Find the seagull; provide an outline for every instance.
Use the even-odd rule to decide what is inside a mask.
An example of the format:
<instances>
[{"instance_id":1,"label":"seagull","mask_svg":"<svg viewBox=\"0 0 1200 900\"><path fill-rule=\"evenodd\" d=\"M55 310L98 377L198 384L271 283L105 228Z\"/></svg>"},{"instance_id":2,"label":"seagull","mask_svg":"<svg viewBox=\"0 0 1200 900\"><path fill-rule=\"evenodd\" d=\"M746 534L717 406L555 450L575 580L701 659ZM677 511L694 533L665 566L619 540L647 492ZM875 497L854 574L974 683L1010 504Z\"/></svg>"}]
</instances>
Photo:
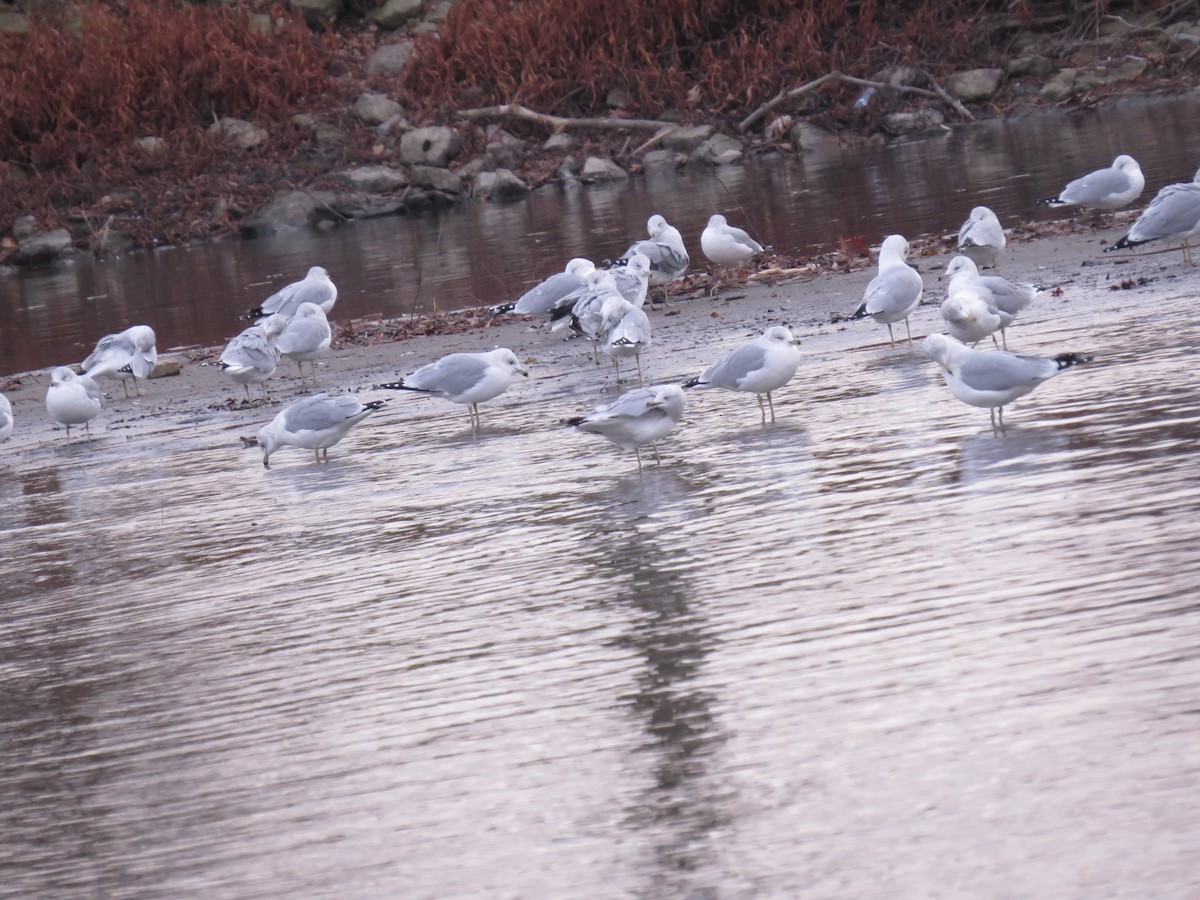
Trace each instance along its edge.
<instances>
[{"instance_id":1,"label":"seagull","mask_svg":"<svg viewBox=\"0 0 1200 900\"><path fill-rule=\"evenodd\" d=\"M314 384L316 380L315 360L329 352L332 333L325 312L316 303L304 302L297 307L295 314L289 317L278 312L258 323L263 330L272 340L279 352L281 358L295 360L303 380L303 361L309 361Z\"/></svg>"},{"instance_id":2,"label":"seagull","mask_svg":"<svg viewBox=\"0 0 1200 900\"><path fill-rule=\"evenodd\" d=\"M1057 196L1038 200L1038 203L1054 207L1074 205L1095 210L1114 210L1129 204L1141 194L1145 184L1144 176L1139 165L1130 155L1118 155L1110 168L1099 169L1069 183Z\"/></svg>"},{"instance_id":3,"label":"seagull","mask_svg":"<svg viewBox=\"0 0 1200 900\"><path fill-rule=\"evenodd\" d=\"M268 397L265 383L274 373L280 358L280 351L264 328L256 324L246 329L229 341L219 359L220 371L245 387L247 400L251 399L249 385L253 383L260 384L264 399Z\"/></svg>"},{"instance_id":4,"label":"seagull","mask_svg":"<svg viewBox=\"0 0 1200 900\"><path fill-rule=\"evenodd\" d=\"M853 320L870 316L878 323L888 325L891 344L895 345L892 323L904 320L909 343L911 339L908 318L919 302L924 287L920 274L905 262L909 252L909 245L906 239L900 235L890 235L884 239L879 253L878 274L867 286L861 305L849 318Z\"/></svg>"},{"instance_id":5,"label":"seagull","mask_svg":"<svg viewBox=\"0 0 1200 900\"><path fill-rule=\"evenodd\" d=\"M728 226L725 216L713 213L701 235L701 246L704 253L709 260L723 268L739 267L757 253L763 252L764 247L752 238L742 229Z\"/></svg>"},{"instance_id":6,"label":"seagull","mask_svg":"<svg viewBox=\"0 0 1200 900\"><path fill-rule=\"evenodd\" d=\"M946 334L932 334L925 339L923 347L926 356L937 363L951 392L958 400L975 407L988 408L993 428L1003 428L1002 410L1004 406L1033 391L1038 385L1070 367L1092 361L1093 357L1072 353L1064 353L1052 358L1020 355L1004 351L982 351L969 348Z\"/></svg>"},{"instance_id":7,"label":"seagull","mask_svg":"<svg viewBox=\"0 0 1200 900\"><path fill-rule=\"evenodd\" d=\"M950 336L963 343L973 345L991 336L998 349L995 334L1002 326L1002 319L989 293L970 285L959 285L957 290L952 290L939 308Z\"/></svg>"},{"instance_id":8,"label":"seagull","mask_svg":"<svg viewBox=\"0 0 1200 900\"><path fill-rule=\"evenodd\" d=\"M583 258L573 258L567 264L564 271L554 274L531 289L513 302L492 307L493 312L499 314L510 312L531 315L548 315L558 302L567 295L585 286L585 276L594 271L596 267L590 260Z\"/></svg>"},{"instance_id":9,"label":"seagull","mask_svg":"<svg viewBox=\"0 0 1200 900\"><path fill-rule=\"evenodd\" d=\"M135 325L119 333L106 335L98 341L94 350L80 365L86 375L94 379L107 376L120 378L127 398L129 395L126 378L132 377L137 395L137 378L149 378L157 363L156 336L151 327L144 325Z\"/></svg>"},{"instance_id":10,"label":"seagull","mask_svg":"<svg viewBox=\"0 0 1200 900\"><path fill-rule=\"evenodd\" d=\"M14 428L14 421L11 404L7 397L0 394L0 442L7 440L13 432Z\"/></svg>"},{"instance_id":11,"label":"seagull","mask_svg":"<svg viewBox=\"0 0 1200 900\"><path fill-rule=\"evenodd\" d=\"M302 302L315 302L327 315L332 309L337 299L337 289L324 268L319 266L312 266L303 280L287 285L269 297L259 306L249 310L243 318L250 319L258 319L277 312L291 316Z\"/></svg>"},{"instance_id":12,"label":"seagull","mask_svg":"<svg viewBox=\"0 0 1200 900\"><path fill-rule=\"evenodd\" d=\"M515 373L528 377L528 373L511 349L500 348L485 352L464 352L452 353L418 369L411 375L398 381L377 385L381 389L413 391L437 395L456 403L467 404L472 426L477 428L480 423L478 404L497 397L508 388Z\"/></svg>"},{"instance_id":13,"label":"seagull","mask_svg":"<svg viewBox=\"0 0 1200 900\"><path fill-rule=\"evenodd\" d=\"M364 404L352 395L329 395L323 392L297 401L279 412L269 424L262 427L257 434L257 442L263 452L263 466L269 469L269 458L279 447L287 445L315 450L316 462L328 461L328 448L339 442L354 426L383 405L387 400L374 401Z\"/></svg>"},{"instance_id":14,"label":"seagull","mask_svg":"<svg viewBox=\"0 0 1200 900\"><path fill-rule=\"evenodd\" d=\"M1200 236L1200 170L1197 170L1192 183L1174 183L1162 188L1126 234L1103 252L1135 247L1155 240L1180 239L1185 264L1192 264L1189 241Z\"/></svg>"},{"instance_id":15,"label":"seagull","mask_svg":"<svg viewBox=\"0 0 1200 900\"><path fill-rule=\"evenodd\" d=\"M84 424L87 434L90 438L90 422L99 412L102 406L102 393L90 376L77 374L69 367L61 366L54 369L51 376L52 383L47 392L45 400L47 411L54 420L66 426L67 443L70 443L70 425Z\"/></svg>"},{"instance_id":16,"label":"seagull","mask_svg":"<svg viewBox=\"0 0 1200 900\"><path fill-rule=\"evenodd\" d=\"M568 326L579 336L588 338L592 342L593 360L598 364L596 349L602 340L607 326L603 317L604 302L611 297L623 298L611 273L607 270L598 269L586 276L587 284L578 296L568 295L551 314L552 330L557 331Z\"/></svg>"},{"instance_id":17,"label":"seagull","mask_svg":"<svg viewBox=\"0 0 1200 900\"><path fill-rule=\"evenodd\" d=\"M634 253L623 266L613 267L609 271L613 278L617 289L626 300L639 308L643 307L647 295L651 262L646 256L640 253Z\"/></svg>"},{"instance_id":18,"label":"seagull","mask_svg":"<svg viewBox=\"0 0 1200 900\"><path fill-rule=\"evenodd\" d=\"M757 398L763 422L766 423L766 409L762 403L765 395L771 414L771 421L776 420L771 393L786 384L794 375L802 359L798 346L800 342L787 327L776 325L768 328L763 335L737 348L710 366L698 377L685 382L683 387L713 387L742 392L753 392Z\"/></svg>"},{"instance_id":19,"label":"seagull","mask_svg":"<svg viewBox=\"0 0 1200 900\"><path fill-rule=\"evenodd\" d=\"M995 266L999 254L1006 245L1006 237L996 214L987 206L977 206L971 210L970 217L962 224L958 237L958 247L960 252L968 257L979 267Z\"/></svg>"},{"instance_id":20,"label":"seagull","mask_svg":"<svg viewBox=\"0 0 1200 900\"><path fill-rule=\"evenodd\" d=\"M613 362L618 386L620 382L619 360L633 356L637 365L639 384L644 383L640 362L640 353L652 343L650 321L645 312L635 304L621 297L612 296L605 300L602 315L605 330L603 349Z\"/></svg>"},{"instance_id":21,"label":"seagull","mask_svg":"<svg viewBox=\"0 0 1200 900\"><path fill-rule=\"evenodd\" d=\"M586 416L568 419L565 423L586 432L598 434L624 449L634 451L641 471L640 447L650 445L660 464L655 443L673 430L683 418L685 401L683 390L675 385L658 385L634 389L622 395L612 403L598 408Z\"/></svg>"},{"instance_id":22,"label":"seagull","mask_svg":"<svg viewBox=\"0 0 1200 900\"><path fill-rule=\"evenodd\" d=\"M966 256L956 256L950 262L945 273L950 277L949 292L954 293L958 285L968 285L988 293L1001 319L1000 330L1004 346L1007 351L1006 329L1020 312L1026 308L1042 290L1038 285L1031 283L1015 283L996 275L981 276L974 262Z\"/></svg>"},{"instance_id":23,"label":"seagull","mask_svg":"<svg viewBox=\"0 0 1200 900\"><path fill-rule=\"evenodd\" d=\"M663 216L656 214L650 217L647 223L648 240L637 241L628 248L621 259L629 259L636 253L640 253L647 257L650 263L649 285L653 287L664 287L683 275L690 264L690 258L679 230L670 225Z\"/></svg>"}]
</instances>

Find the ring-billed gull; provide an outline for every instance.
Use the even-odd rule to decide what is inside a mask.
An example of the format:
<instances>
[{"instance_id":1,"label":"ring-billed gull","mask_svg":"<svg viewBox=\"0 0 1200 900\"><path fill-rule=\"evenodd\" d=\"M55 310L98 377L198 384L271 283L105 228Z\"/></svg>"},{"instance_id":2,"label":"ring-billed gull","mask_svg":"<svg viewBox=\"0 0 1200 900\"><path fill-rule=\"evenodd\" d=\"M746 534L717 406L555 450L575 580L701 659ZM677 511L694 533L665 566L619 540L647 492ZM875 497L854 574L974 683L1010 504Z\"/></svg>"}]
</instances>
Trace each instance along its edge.
<instances>
[{"instance_id":1,"label":"ring-billed gull","mask_svg":"<svg viewBox=\"0 0 1200 900\"><path fill-rule=\"evenodd\" d=\"M61 366L54 369L51 376L52 382L47 392L45 400L47 411L54 420L66 426L67 443L70 443L70 425L84 424L86 432L90 438L90 421L99 413L102 406L102 393L90 376L77 374L69 367Z\"/></svg>"},{"instance_id":2,"label":"ring-billed gull","mask_svg":"<svg viewBox=\"0 0 1200 900\"><path fill-rule=\"evenodd\" d=\"M1002 277L993 275L981 276L974 262L966 256L955 256L949 264L945 273L950 276L949 292L954 293L959 285L968 285L988 293L1001 319L1000 330L1004 345L1007 351L1006 329L1020 312L1030 305L1042 288L1032 283L1014 283Z\"/></svg>"},{"instance_id":3,"label":"ring-billed gull","mask_svg":"<svg viewBox=\"0 0 1200 900\"><path fill-rule=\"evenodd\" d=\"M765 395L771 414L771 421L775 420L772 392L784 386L794 375L803 357L798 349L799 341L786 326L770 326L762 336L740 346L710 366L699 376L684 383L683 387L712 387L741 392L752 392L756 395L763 421L766 422L766 409L762 403Z\"/></svg>"},{"instance_id":4,"label":"ring-billed gull","mask_svg":"<svg viewBox=\"0 0 1200 900\"><path fill-rule=\"evenodd\" d=\"M14 419L10 402L4 395L0 394L0 441L7 440L13 432L14 428Z\"/></svg>"},{"instance_id":5,"label":"ring-billed gull","mask_svg":"<svg viewBox=\"0 0 1200 900\"><path fill-rule=\"evenodd\" d=\"M1000 347L994 335L1003 325L998 309L988 293L977 288L973 285L958 285L957 290L952 289L939 308L950 336L965 344L974 345L990 336L997 347Z\"/></svg>"},{"instance_id":6,"label":"ring-billed gull","mask_svg":"<svg viewBox=\"0 0 1200 900\"><path fill-rule=\"evenodd\" d=\"M364 404L352 395L333 395L321 393L303 399L281 410L270 423L259 430L256 441L263 452L263 466L269 468L269 457L281 446L287 445L314 450L316 461L328 460L328 448L339 442L354 426L383 405L385 400L372 401Z\"/></svg>"},{"instance_id":7,"label":"ring-billed gull","mask_svg":"<svg viewBox=\"0 0 1200 900\"><path fill-rule=\"evenodd\" d=\"M251 399L249 385L255 383L260 385L264 398L269 397L265 383L274 373L280 358L280 352L269 335L258 325L253 325L229 341L219 359L220 371L245 387L247 399Z\"/></svg>"},{"instance_id":8,"label":"ring-billed gull","mask_svg":"<svg viewBox=\"0 0 1200 900\"><path fill-rule=\"evenodd\" d=\"M993 428L1003 428L1002 408L1029 393L1046 380L1073 366L1091 361L1094 357L1065 352L1052 358L1022 355L998 350L980 351L965 346L947 335L933 334L925 339L923 347L926 356L937 363L952 394L959 400L971 406L989 409Z\"/></svg>"},{"instance_id":9,"label":"ring-billed gull","mask_svg":"<svg viewBox=\"0 0 1200 900\"><path fill-rule=\"evenodd\" d=\"M729 226L725 216L713 213L701 235L701 249L709 260L725 269L739 267L757 253L763 252L764 247L742 229Z\"/></svg>"},{"instance_id":10,"label":"ring-billed gull","mask_svg":"<svg viewBox=\"0 0 1200 900\"><path fill-rule=\"evenodd\" d=\"M309 361L314 384L316 380L315 360L329 352L332 333L325 312L316 303L301 303L292 317L277 313L257 323L272 340L279 352L281 358L295 361L303 379L303 361Z\"/></svg>"},{"instance_id":11,"label":"ring-billed gull","mask_svg":"<svg viewBox=\"0 0 1200 900\"><path fill-rule=\"evenodd\" d=\"M493 312L499 313L515 312L519 314L536 315L549 314L565 296L583 288L586 284L585 277L597 268L590 260L583 258L573 258L567 264L564 271L556 273L529 290L514 302L493 307Z\"/></svg>"},{"instance_id":12,"label":"ring-billed gull","mask_svg":"<svg viewBox=\"0 0 1200 900\"><path fill-rule=\"evenodd\" d=\"M1185 263L1192 264L1189 241L1200 236L1200 170L1197 170L1192 183L1175 183L1162 188L1128 232L1113 245L1104 252L1133 247L1156 240L1180 239Z\"/></svg>"},{"instance_id":13,"label":"ring-billed gull","mask_svg":"<svg viewBox=\"0 0 1200 900\"><path fill-rule=\"evenodd\" d=\"M308 271L304 279L287 285L269 297L259 306L249 310L244 318L255 319L276 313L292 315L300 304L306 302L316 303L327 315L332 309L337 299L337 289L324 268L319 266L313 266Z\"/></svg>"},{"instance_id":14,"label":"ring-billed gull","mask_svg":"<svg viewBox=\"0 0 1200 900\"><path fill-rule=\"evenodd\" d=\"M999 254L1006 247L1006 236L997 216L991 209L985 206L977 206L971 210L970 217L962 224L958 237L958 251L967 256L981 268L995 265Z\"/></svg>"},{"instance_id":15,"label":"ring-billed gull","mask_svg":"<svg viewBox=\"0 0 1200 900\"><path fill-rule=\"evenodd\" d=\"M378 385L381 389L402 390L434 394L456 403L467 405L472 426L477 427L480 422L478 404L497 397L509 387L514 373L528 377L528 373L511 349L498 348L487 352L464 352L452 353L433 363L424 366L399 381Z\"/></svg>"},{"instance_id":16,"label":"ring-billed gull","mask_svg":"<svg viewBox=\"0 0 1200 900\"><path fill-rule=\"evenodd\" d=\"M137 378L150 378L157 361L155 332L148 325L135 325L119 333L104 336L98 341L94 350L81 365L83 372L93 379L106 376L120 378L126 397L130 396L125 378L132 377L136 394L138 393Z\"/></svg>"},{"instance_id":17,"label":"ring-billed gull","mask_svg":"<svg viewBox=\"0 0 1200 900\"><path fill-rule=\"evenodd\" d=\"M606 299L602 316L604 323L604 340L603 349L613 362L617 384L620 384L619 362L623 358L634 357L637 368L639 384L644 383L639 354L652 343L650 320L643 310L624 298L613 296Z\"/></svg>"},{"instance_id":18,"label":"ring-billed gull","mask_svg":"<svg viewBox=\"0 0 1200 900\"><path fill-rule=\"evenodd\" d=\"M631 390L609 404L598 408L586 416L569 419L565 423L583 431L600 435L622 448L634 451L641 471L640 447L650 445L658 461L656 443L672 431L682 420L685 404L684 394L680 387L673 385L659 385Z\"/></svg>"},{"instance_id":19,"label":"ring-billed gull","mask_svg":"<svg viewBox=\"0 0 1200 900\"><path fill-rule=\"evenodd\" d=\"M884 239L879 254L877 275L867 286L861 304L849 318L853 320L870 316L878 323L888 325L890 344L895 345L892 323L903 320L910 344L909 316L919 303L924 288L920 274L906 262L910 247L906 239L900 235L890 235Z\"/></svg>"},{"instance_id":20,"label":"ring-billed gull","mask_svg":"<svg viewBox=\"0 0 1200 900\"><path fill-rule=\"evenodd\" d=\"M635 253L628 259L624 265L613 267L609 271L613 278L617 289L626 300L640 308L644 305L648 289L650 266L649 258L640 253Z\"/></svg>"},{"instance_id":21,"label":"ring-billed gull","mask_svg":"<svg viewBox=\"0 0 1200 900\"><path fill-rule=\"evenodd\" d=\"M637 252L647 256L650 263L649 284L653 287L664 287L685 273L690 264L690 258L679 230L670 225L663 216L656 214L650 217L647 223L648 240L637 241L627 249L622 258L627 259Z\"/></svg>"},{"instance_id":22,"label":"ring-billed gull","mask_svg":"<svg viewBox=\"0 0 1200 900\"><path fill-rule=\"evenodd\" d=\"M597 347L604 338L605 325L603 311L605 301L612 297L622 298L611 273L607 270L598 269L586 276L587 284L581 292L567 296L551 313L552 330L557 331L569 326L575 334L590 339L592 346L593 361L598 363Z\"/></svg>"},{"instance_id":23,"label":"ring-billed gull","mask_svg":"<svg viewBox=\"0 0 1200 900\"><path fill-rule=\"evenodd\" d=\"M1119 155L1110 167L1093 171L1069 183L1057 196L1038 200L1041 204L1057 207L1074 205L1094 210L1113 210L1125 206L1140 195L1145 185L1145 179L1139 165L1130 155Z\"/></svg>"}]
</instances>

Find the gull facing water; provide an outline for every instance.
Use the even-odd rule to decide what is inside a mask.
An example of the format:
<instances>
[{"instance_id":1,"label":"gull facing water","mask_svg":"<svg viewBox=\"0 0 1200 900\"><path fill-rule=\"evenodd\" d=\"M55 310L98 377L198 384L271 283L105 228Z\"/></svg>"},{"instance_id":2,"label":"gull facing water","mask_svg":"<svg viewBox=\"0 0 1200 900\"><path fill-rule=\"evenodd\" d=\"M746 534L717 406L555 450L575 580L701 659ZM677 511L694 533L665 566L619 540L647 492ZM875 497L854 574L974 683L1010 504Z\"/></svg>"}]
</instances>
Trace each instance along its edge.
<instances>
[{"instance_id":1,"label":"gull facing water","mask_svg":"<svg viewBox=\"0 0 1200 900\"><path fill-rule=\"evenodd\" d=\"M323 458L328 462L328 448L339 442L354 426L383 405L385 400L374 401L364 404L352 395L330 395L321 393L303 399L285 408L268 425L261 427L256 440L263 453L263 466L269 469L269 458L279 447L287 445L313 450L318 464Z\"/></svg>"},{"instance_id":2,"label":"gull facing water","mask_svg":"<svg viewBox=\"0 0 1200 900\"><path fill-rule=\"evenodd\" d=\"M600 435L623 449L634 451L641 471L640 447L650 445L657 461L661 464L655 444L672 431L681 421L684 413L685 401L683 390L675 385L658 385L633 390L621 395L616 401L598 408L586 416L569 419L565 423L583 431Z\"/></svg>"},{"instance_id":3,"label":"gull facing water","mask_svg":"<svg viewBox=\"0 0 1200 900\"><path fill-rule=\"evenodd\" d=\"M755 394L763 421L767 419L763 401L765 395L771 414L771 421L775 420L772 392L784 386L794 375L803 357L797 347L800 342L785 326L771 326L758 338L737 348L710 366L699 376L684 383L683 387L718 388Z\"/></svg>"},{"instance_id":4,"label":"gull facing water","mask_svg":"<svg viewBox=\"0 0 1200 900\"><path fill-rule=\"evenodd\" d=\"M996 214L987 206L977 206L971 210L970 216L961 226L957 242L960 253L966 255L980 268L995 265L999 255L1006 245L1006 237Z\"/></svg>"}]
</instances>

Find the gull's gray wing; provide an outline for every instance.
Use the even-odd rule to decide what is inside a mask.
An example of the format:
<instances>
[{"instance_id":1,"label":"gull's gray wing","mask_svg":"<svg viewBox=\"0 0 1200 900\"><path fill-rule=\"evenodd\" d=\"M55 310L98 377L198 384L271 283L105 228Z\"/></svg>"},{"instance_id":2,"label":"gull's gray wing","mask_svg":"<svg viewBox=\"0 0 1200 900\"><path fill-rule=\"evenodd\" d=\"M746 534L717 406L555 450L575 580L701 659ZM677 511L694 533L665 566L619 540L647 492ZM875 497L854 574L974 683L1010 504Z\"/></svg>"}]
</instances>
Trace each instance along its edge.
<instances>
[{"instance_id":1,"label":"gull's gray wing","mask_svg":"<svg viewBox=\"0 0 1200 900\"><path fill-rule=\"evenodd\" d=\"M733 239L739 244L757 253L763 251L764 247L751 237L745 230L727 225L725 227L727 235Z\"/></svg>"},{"instance_id":2,"label":"gull's gray wing","mask_svg":"<svg viewBox=\"0 0 1200 900\"><path fill-rule=\"evenodd\" d=\"M288 431L293 433L322 431L340 426L363 411L364 407L362 403L350 395L331 396L323 393L303 399L284 411L284 424Z\"/></svg>"},{"instance_id":3,"label":"gull's gray wing","mask_svg":"<svg viewBox=\"0 0 1200 900\"><path fill-rule=\"evenodd\" d=\"M1200 226L1200 183L1181 183L1169 185L1162 189L1131 228L1127 236L1128 241L1137 243L1185 234Z\"/></svg>"},{"instance_id":4,"label":"gull's gray wing","mask_svg":"<svg viewBox=\"0 0 1200 900\"><path fill-rule=\"evenodd\" d=\"M970 221L965 224L959 235L959 246L967 246L971 245L993 247L998 246L1005 242L1003 230L998 221L991 219L979 221Z\"/></svg>"},{"instance_id":5,"label":"gull's gray wing","mask_svg":"<svg viewBox=\"0 0 1200 900\"><path fill-rule=\"evenodd\" d=\"M484 376L490 364L489 361L477 355L468 353L453 353L431 364L418 369L413 375L403 380L404 386L422 390L435 391L450 395L458 395L474 387Z\"/></svg>"},{"instance_id":6,"label":"gull's gray wing","mask_svg":"<svg viewBox=\"0 0 1200 900\"><path fill-rule=\"evenodd\" d=\"M230 341L225 350L221 355L220 361L233 366L247 366L264 370L271 369L278 363L279 351L267 338L258 327L254 326L240 334Z\"/></svg>"},{"instance_id":7,"label":"gull's gray wing","mask_svg":"<svg viewBox=\"0 0 1200 900\"><path fill-rule=\"evenodd\" d=\"M905 264L890 267L879 273L868 285L863 300L868 314L900 311L916 303L922 293L923 285L920 275Z\"/></svg>"},{"instance_id":8,"label":"gull's gray wing","mask_svg":"<svg viewBox=\"0 0 1200 900\"><path fill-rule=\"evenodd\" d=\"M331 335L331 330L327 322L316 316L302 319L293 319L274 341L282 354L295 353L308 353L316 351Z\"/></svg>"},{"instance_id":9,"label":"gull's gray wing","mask_svg":"<svg viewBox=\"0 0 1200 900\"><path fill-rule=\"evenodd\" d=\"M529 314L544 314L550 312L565 297L572 292L583 288L587 281L581 276L559 271L525 293L517 300L513 309L516 313Z\"/></svg>"},{"instance_id":10,"label":"gull's gray wing","mask_svg":"<svg viewBox=\"0 0 1200 900\"><path fill-rule=\"evenodd\" d=\"M741 346L713 364L700 376L699 383L735 390L746 376L761 369L765 364L767 349L756 341Z\"/></svg>"},{"instance_id":11,"label":"gull's gray wing","mask_svg":"<svg viewBox=\"0 0 1200 900\"><path fill-rule=\"evenodd\" d=\"M93 352L84 361L81 366L85 373L95 376L113 373L130 363L136 348L131 338L125 333L105 335L98 342Z\"/></svg>"},{"instance_id":12,"label":"gull's gray wing","mask_svg":"<svg viewBox=\"0 0 1200 900\"><path fill-rule=\"evenodd\" d=\"M1048 379L1059 371L1058 365L1052 358L1028 356L998 351L975 351L962 357L957 367L959 377L966 386L976 391L1006 391L1025 385L1032 385Z\"/></svg>"},{"instance_id":13,"label":"gull's gray wing","mask_svg":"<svg viewBox=\"0 0 1200 900\"><path fill-rule=\"evenodd\" d=\"M593 412L584 418L582 425L599 424L625 419L635 419L659 408L656 404L658 392L647 388L641 388L626 393L612 403Z\"/></svg>"},{"instance_id":14,"label":"gull's gray wing","mask_svg":"<svg viewBox=\"0 0 1200 900\"><path fill-rule=\"evenodd\" d=\"M1058 197L1062 202L1085 205L1128 190L1131 183L1129 175L1124 171L1112 168L1095 171L1069 183Z\"/></svg>"}]
</instances>

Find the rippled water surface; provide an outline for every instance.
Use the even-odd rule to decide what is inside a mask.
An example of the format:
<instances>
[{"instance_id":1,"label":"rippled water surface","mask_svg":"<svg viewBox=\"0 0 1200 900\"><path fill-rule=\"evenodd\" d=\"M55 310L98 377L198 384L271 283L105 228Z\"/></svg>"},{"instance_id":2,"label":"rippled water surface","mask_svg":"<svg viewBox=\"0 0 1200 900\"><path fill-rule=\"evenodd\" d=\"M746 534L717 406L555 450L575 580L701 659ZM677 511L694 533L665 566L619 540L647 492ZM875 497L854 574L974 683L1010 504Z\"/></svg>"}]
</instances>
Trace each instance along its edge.
<instances>
[{"instance_id":1,"label":"rippled water surface","mask_svg":"<svg viewBox=\"0 0 1200 900\"><path fill-rule=\"evenodd\" d=\"M1023 350L1089 349L1099 360L1053 380L1008 411L1009 433L992 435L985 413L954 402L928 362L877 346L815 355L777 400L778 423L761 428L753 399L720 393L690 395L687 422L662 446L664 465L639 475L632 459L603 442L548 423L547 411L516 396L490 405L477 438L435 401L414 400L400 429L391 410L362 426L319 467L298 451L282 451L268 473L232 439L238 428L164 421L162 438L42 449L19 478L0 464L0 798L1 895L35 897L1193 897L1198 896L1200 708L1196 453L1200 384L1191 376L1200 330L1185 298L1146 295L1091 314L1084 348L1069 306L1048 309L1022 331ZM544 404L562 400L553 371L542 373Z\"/></svg>"},{"instance_id":2,"label":"rippled water surface","mask_svg":"<svg viewBox=\"0 0 1200 900\"><path fill-rule=\"evenodd\" d=\"M150 322L159 334L159 348L220 344L242 329L235 317L317 264L326 266L340 289L334 319L455 309L510 300L576 255L599 259L619 254L643 233L648 215L661 212L681 230L695 260L702 260L698 238L710 214L718 210L782 252L809 254L838 247L838 238L860 236L873 243L895 230L909 237L956 232L974 205L989 204L1006 225L1041 215L1061 217L1062 211L1039 212L1034 200L1056 194L1071 179L1109 163L1121 152L1135 155L1147 176L1146 202L1166 183L1190 180L1200 160L1200 97L1129 101L1112 108L983 123L889 144L749 161L747 165L700 171L655 170L620 185L564 190L550 186L520 204L472 204L447 212L357 222L328 234L302 230L266 239L135 254L99 265L83 256L71 266L0 278L0 375L81 361L102 335L137 322Z\"/></svg>"}]
</instances>

